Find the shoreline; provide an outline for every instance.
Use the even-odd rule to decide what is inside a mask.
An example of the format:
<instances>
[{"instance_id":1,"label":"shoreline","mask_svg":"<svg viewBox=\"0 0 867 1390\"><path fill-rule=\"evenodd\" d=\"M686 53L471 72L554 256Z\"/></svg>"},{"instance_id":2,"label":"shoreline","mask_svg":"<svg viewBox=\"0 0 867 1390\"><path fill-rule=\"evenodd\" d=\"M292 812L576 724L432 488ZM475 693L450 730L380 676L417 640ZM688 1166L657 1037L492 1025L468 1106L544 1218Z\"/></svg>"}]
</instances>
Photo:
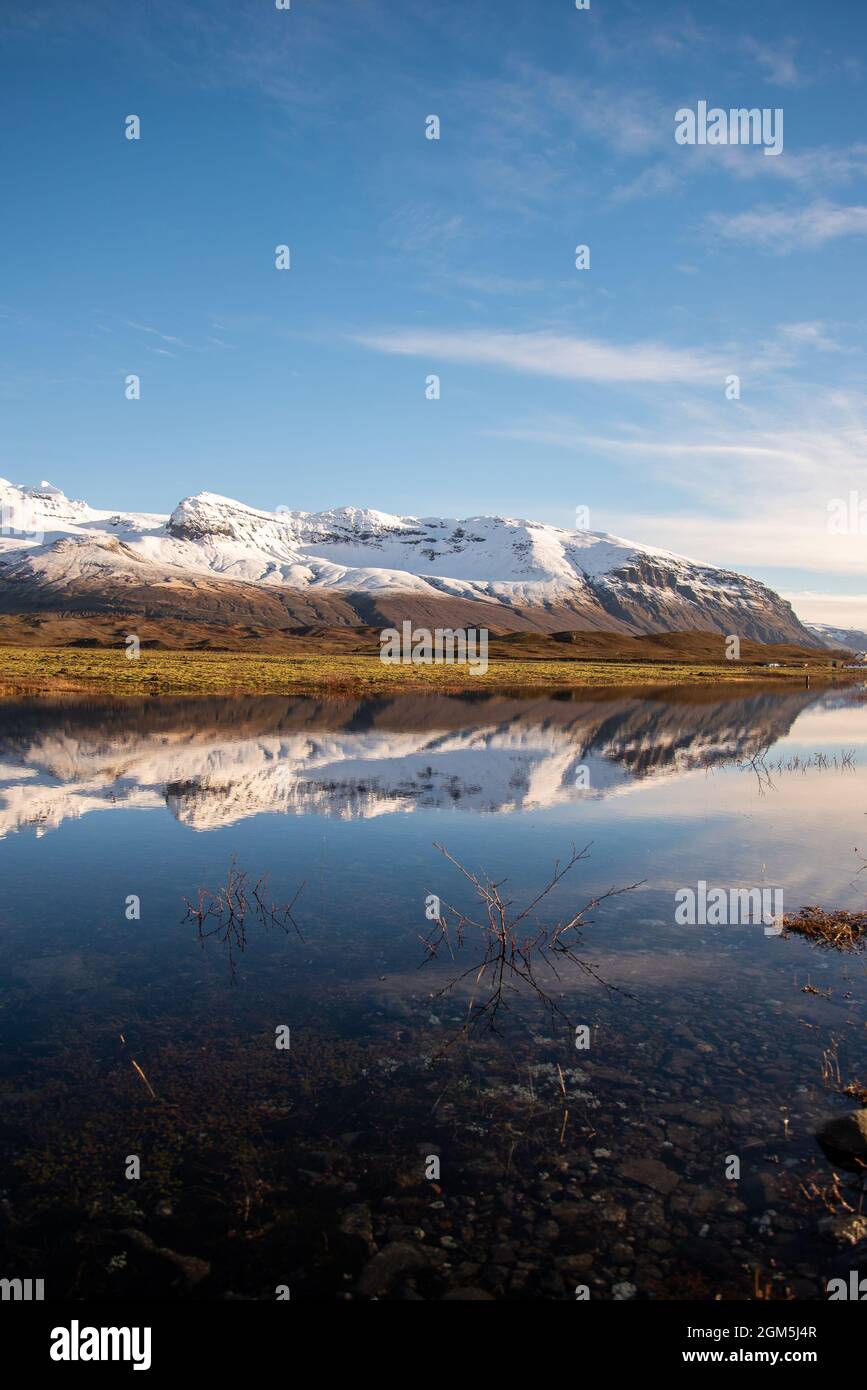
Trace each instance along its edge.
<instances>
[{"instance_id":1,"label":"shoreline","mask_svg":"<svg viewBox=\"0 0 867 1390\"><path fill-rule=\"evenodd\" d=\"M576 657L568 660L491 657L484 676L460 665L386 665L375 655L348 653L294 656L216 651L165 650L145 652L130 660L124 650L0 646L0 698L68 693L124 696L209 695L330 695L357 696L425 692L459 694L501 691L544 691L610 687L761 684L803 689L808 677L811 687L857 684L863 673L833 668L826 662L806 666L801 662L769 668L764 663L597 659Z\"/></svg>"}]
</instances>

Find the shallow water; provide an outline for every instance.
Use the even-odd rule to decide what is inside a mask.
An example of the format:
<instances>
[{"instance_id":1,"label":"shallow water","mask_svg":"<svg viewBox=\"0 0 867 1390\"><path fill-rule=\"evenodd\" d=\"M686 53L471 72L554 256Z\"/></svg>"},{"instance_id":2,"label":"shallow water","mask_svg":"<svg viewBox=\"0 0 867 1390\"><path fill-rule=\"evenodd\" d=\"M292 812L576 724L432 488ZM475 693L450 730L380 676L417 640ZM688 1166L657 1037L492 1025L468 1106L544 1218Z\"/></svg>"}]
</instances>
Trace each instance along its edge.
<instances>
[{"instance_id":1,"label":"shallow water","mask_svg":"<svg viewBox=\"0 0 867 1390\"><path fill-rule=\"evenodd\" d=\"M579 1285L598 1298L820 1297L846 1251L819 1224L837 1206L833 1170L812 1137L820 1118L853 1105L841 1085L866 1079L863 957L829 952L762 925L677 925L674 894L697 885L781 890L789 914L806 904L864 907L867 709L860 691L719 690L322 701L281 698L6 703L0 712L3 1160L5 1263L47 1282L49 1296L272 1297L281 1285L298 1297L440 1297L463 1287L506 1298L573 1298ZM610 889L638 885L589 909L575 954L594 970L529 950L538 991L507 973L495 1031L461 1028L490 997L491 971L475 984L482 934L472 926L425 964L429 894L480 921L478 893L437 845L478 876L499 882L513 918L576 848L587 851L518 930L526 942ZM235 872L267 881L243 921L185 916L185 905ZM272 921L269 908L295 900L291 921ZM860 1196L844 1173L842 1191L856 1208ZM589 1029L589 1047L576 1047L576 1024ZM290 1029L288 1049L274 1046L278 1028Z\"/></svg>"}]
</instances>

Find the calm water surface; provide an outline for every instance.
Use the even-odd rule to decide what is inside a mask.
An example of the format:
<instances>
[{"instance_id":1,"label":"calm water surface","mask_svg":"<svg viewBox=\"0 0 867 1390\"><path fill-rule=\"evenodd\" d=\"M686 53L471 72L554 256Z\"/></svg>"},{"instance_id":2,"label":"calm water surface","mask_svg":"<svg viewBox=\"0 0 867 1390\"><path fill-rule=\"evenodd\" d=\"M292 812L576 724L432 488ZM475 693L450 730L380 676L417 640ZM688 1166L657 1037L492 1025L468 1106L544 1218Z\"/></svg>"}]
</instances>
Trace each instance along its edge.
<instances>
[{"instance_id":1,"label":"calm water surface","mask_svg":"<svg viewBox=\"0 0 867 1390\"><path fill-rule=\"evenodd\" d=\"M468 1288L499 1298L608 1298L819 1297L842 1252L820 1224L831 1208L834 1173L812 1136L820 1118L853 1105L841 1086L866 1080L864 963L755 926L676 926L674 893L695 884L782 889L788 913L808 904L863 908L867 891L867 705L860 691L729 690L319 702L284 698L6 703L0 710L2 1131L5 1263L47 1282L52 1297L273 1298L278 1285L312 1298L436 1298ZM425 964L428 894L479 917L473 887L436 846L497 883L517 914L575 847L588 853L536 908L526 927L544 931L611 887L639 886L592 909L578 953L606 984L569 965L556 976L537 960L537 979L554 1013L523 987L506 993L496 1032L463 1033L479 958L477 933ZM266 874L265 906L296 900L288 930L251 910L240 932L211 917L205 941L183 904L224 881L233 868L254 882ZM575 1025L590 1028L590 1048L575 1048ZM276 1029L289 1028L290 1048L275 1047ZM725 1177L734 1155L741 1179Z\"/></svg>"}]
</instances>

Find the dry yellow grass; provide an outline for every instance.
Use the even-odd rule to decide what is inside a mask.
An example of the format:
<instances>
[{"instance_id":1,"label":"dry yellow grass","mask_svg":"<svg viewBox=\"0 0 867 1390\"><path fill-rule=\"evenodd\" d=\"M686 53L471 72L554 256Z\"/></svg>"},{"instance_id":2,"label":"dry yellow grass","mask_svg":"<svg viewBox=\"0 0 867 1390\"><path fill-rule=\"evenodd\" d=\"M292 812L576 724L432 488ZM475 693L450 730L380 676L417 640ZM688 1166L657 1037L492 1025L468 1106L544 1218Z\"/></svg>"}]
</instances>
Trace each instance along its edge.
<instances>
[{"instance_id":1,"label":"dry yellow grass","mask_svg":"<svg viewBox=\"0 0 867 1390\"><path fill-rule=\"evenodd\" d=\"M850 911L842 909L826 909L814 905L801 908L797 915L784 915L783 921L786 931L805 937L815 944L832 947L839 950L851 950L863 948L867 942L867 913Z\"/></svg>"},{"instance_id":2,"label":"dry yellow grass","mask_svg":"<svg viewBox=\"0 0 867 1390\"><path fill-rule=\"evenodd\" d=\"M765 681L804 684L805 674L801 665L768 669L745 664L606 661L564 661L491 659L486 675L473 675L471 669L461 665L389 666L373 655L351 654L293 657L225 652L160 651L143 653L138 659L128 659L124 650L17 647L0 647L0 695L45 694L67 691L137 696L240 693L361 695L405 691L470 691L676 684L711 684ZM811 672L813 682L822 678L818 671Z\"/></svg>"}]
</instances>

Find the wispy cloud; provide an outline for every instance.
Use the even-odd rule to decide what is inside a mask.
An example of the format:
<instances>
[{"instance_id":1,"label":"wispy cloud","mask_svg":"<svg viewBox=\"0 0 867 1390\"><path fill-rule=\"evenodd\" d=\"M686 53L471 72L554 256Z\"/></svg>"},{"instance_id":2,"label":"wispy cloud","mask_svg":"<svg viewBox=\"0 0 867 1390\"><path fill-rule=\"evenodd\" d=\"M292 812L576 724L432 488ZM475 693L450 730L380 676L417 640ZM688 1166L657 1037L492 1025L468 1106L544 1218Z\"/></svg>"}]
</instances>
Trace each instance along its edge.
<instances>
[{"instance_id":1,"label":"wispy cloud","mask_svg":"<svg viewBox=\"0 0 867 1390\"><path fill-rule=\"evenodd\" d=\"M608 500L593 526L647 541L726 567L750 572L787 569L805 579L808 573L846 577L864 574L864 537L855 525L841 533L835 518L848 506L852 490L867 503L867 397L861 392L818 386L799 373L798 382L770 379L759 404L723 402L712 395L680 392L659 394L657 422L599 432L567 418L550 417L520 422L489 433L527 445L533 469L539 466L539 451L550 447L571 450L583 477L616 467L617 487L598 489ZM789 325L809 348L824 333L818 324ZM615 497L665 498L660 505L644 501L643 510L614 502Z\"/></svg>"},{"instance_id":2,"label":"wispy cloud","mask_svg":"<svg viewBox=\"0 0 867 1390\"><path fill-rule=\"evenodd\" d=\"M756 158L758 147L735 145L712 147L711 154L719 154L719 162L729 173L740 179L774 179L816 189L867 177L867 144L859 143L843 146L818 146L811 149L784 150L779 158L773 159ZM711 147L693 147L705 151Z\"/></svg>"},{"instance_id":3,"label":"wispy cloud","mask_svg":"<svg viewBox=\"0 0 867 1390\"><path fill-rule=\"evenodd\" d=\"M820 321L804 321L785 324L780 327L779 332L782 337L799 346L809 346L821 351L842 351L841 345L830 336L827 325Z\"/></svg>"},{"instance_id":4,"label":"wispy cloud","mask_svg":"<svg viewBox=\"0 0 867 1390\"><path fill-rule=\"evenodd\" d=\"M814 508L787 507L778 498L775 504L750 515L727 516L710 514L706 511L665 513L612 511L603 518L604 528L726 568L748 572L769 568L841 576L864 575L863 537L829 537L826 527L827 513L818 500Z\"/></svg>"},{"instance_id":5,"label":"wispy cloud","mask_svg":"<svg viewBox=\"0 0 867 1390\"><path fill-rule=\"evenodd\" d=\"M675 167L674 162L656 162L649 165L633 178L615 187L611 195L611 201L616 204L651 197L659 197L670 193L683 184L683 171Z\"/></svg>"},{"instance_id":6,"label":"wispy cloud","mask_svg":"<svg viewBox=\"0 0 867 1390\"><path fill-rule=\"evenodd\" d=\"M867 593L847 594L806 591L789 591L782 595L791 603L799 617L805 622L822 623L843 628L853 628L867 631Z\"/></svg>"},{"instance_id":7,"label":"wispy cloud","mask_svg":"<svg viewBox=\"0 0 867 1390\"><path fill-rule=\"evenodd\" d=\"M501 296L543 292L548 286L544 280L532 278L521 279L516 277L492 274L444 270L439 276L440 282L462 289L467 289L479 294Z\"/></svg>"},{"instance_id":8,"label":"wispy cloud","mask_svg":"<svg viewBox=\"0 0 867 1390\"><path fill-rule=\"evenodd\" d=\"M771 82L785 86L796 86L801 79L794 58L797 42L793 37L769 43L760 41L751 36L745 36L742 41L744 49L764 71Z\"/></svg>"},{"instance_id":9,"label":"wispy cloud","mask_svg":"<svg viewBox=\"0 0 867 1390\"><path fill-rule=\"evenodd\" d=\"M141 332L156 336L164 342L169 343L175 346L184 347L190 346L174 335L167 334L154 327L132 321L127 321L127 326Z\"/></svg>"},{"instance_id":10,"label":"wispy cloud","mask_svg":"<svg viewBox=\"0 0 867 1390\"><path fill-rule=\"evenodd\" d=\"M464 227L463 217L457 213L445 213L435 205L419 203L404 204L390 215L383 228L384 236L392 249L406 256L423 256L427 262L444 257L447 253L447 246L461 234Z\"/></svg>"},{"instance_id":11,"label":"wispy cloud","mask_svg":"<svg viewBox=\"0 0 867 1390\"><path fill-rule=\"evenodd\" d=\"M615 185L609 197L616 204L642 198L662 197L703 175L715 178L724 175L741 182L756 181L794 186L817 196L835 187L867 179L867 145L861 142L841 147L824 146L795 150L785 148L779 158L766 159L758 146L744 145L668 147L667 141L663 150L627 181ZM673 127L673 120L668 112L668 123Z\"/></svg>"},{"instance_id":12,"label":"wispy cloud","mask_svg":"<svg viewBox=\"0 0 867 1390\"><path fill-rule=\"evenodd\" d=\"M731 215L717 213L711 215L709 221L714 230L733 240L746 241L784 254L808 246L818 246L842 237L867 235L867 206L843 206L822 200L800 208L766 206Z\"/></svg>"},{"instance_id":13,"label":"wispy cloud","mask_svg":"<svg viewBox=\"0 0 867 1390\"><path fill-rule=\"evenodd\" d=\"M698 440L685 442L668 439L638 439L551 430L515 427L485 432L492 437L511 438L522 442L544 444L573 449L584 448L613 454L642 455L649 457L730 460L736 459L755 460L808 461L809 456L784 448L775 448L757 443L729 444Z\"/></svg>"},{"instance_id":14,"label":"wispy cloud","mask_svg":"<svg viewBox=\"0 0 867 1390\"><path fill-rule=\"evenodd\" d=\"M391 332L358 335L356 340L365 347L385 353L493 367L559 379L620 383L702 383L723 381L724 369L720 362L699 350L681 350L651 341L624 345L542 331L532 332L398 330Z\"/></svg>"}]
</instances>

